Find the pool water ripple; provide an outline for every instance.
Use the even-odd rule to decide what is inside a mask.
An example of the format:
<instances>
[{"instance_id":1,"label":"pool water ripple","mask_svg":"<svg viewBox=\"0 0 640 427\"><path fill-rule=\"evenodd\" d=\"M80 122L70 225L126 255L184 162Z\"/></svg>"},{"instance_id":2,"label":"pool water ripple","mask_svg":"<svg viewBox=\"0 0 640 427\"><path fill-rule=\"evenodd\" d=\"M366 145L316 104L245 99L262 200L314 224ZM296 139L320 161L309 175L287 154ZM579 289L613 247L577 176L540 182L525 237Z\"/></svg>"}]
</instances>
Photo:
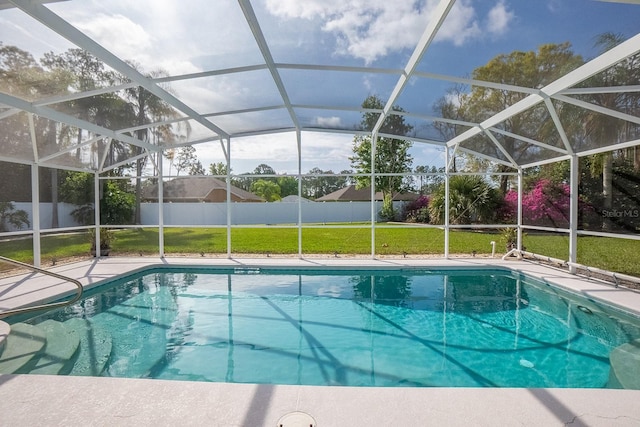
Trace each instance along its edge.
<instances>
[{"instance_id":1,"label":"pool water ripple","mask_svg":"<svg viewBox=\"0 0 640 427\"><path fill-rule=\"evenodd\" d=\"M284 272L276 271L249 275L195 270L191 272L156 272L107 287L76 307L32 320L35 324L47 318L62 320L72 315L88 316L96 326L109 329L115 345L109 365L102 375L203 381L287 384L414 387L441 386L486 387L606 387L609 375L608 356L612 349L640 336L637 319L619 318L611 310L557 291L548 285L505 271L466 271Z\"/></svg>"}]
</instances>

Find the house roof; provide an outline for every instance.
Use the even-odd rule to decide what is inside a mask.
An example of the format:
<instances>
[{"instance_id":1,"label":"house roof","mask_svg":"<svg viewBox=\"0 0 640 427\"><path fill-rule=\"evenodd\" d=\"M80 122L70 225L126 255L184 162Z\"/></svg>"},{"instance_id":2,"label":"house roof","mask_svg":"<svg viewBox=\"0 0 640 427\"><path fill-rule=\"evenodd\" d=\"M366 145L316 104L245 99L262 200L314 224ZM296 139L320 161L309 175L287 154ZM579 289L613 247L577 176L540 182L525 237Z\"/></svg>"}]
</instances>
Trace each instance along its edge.
<instances>
[{"instance_id":1,"label":"house roof","mask_svg":"<svg viewBox=\"0 0 640 427\"><path fill-rule=\"evenodd\" d=\"M215 190L221 190L226 191L227 187L226 182L214 177L179 177L163 183L164 195L164 199L168 200L183 201L205 201L211 192ZM232 196L244 201L253 201L258 202L263 201L260 197L252 193L231 185L230 188ZM158 186L156 183L145 192L144 199L157 200Z\"/></svg>"},{"instance_id":2,"label":"house roof","mask_svg":"<svg viewBox=\"0 0 640 427\"><path fill-rule=\"evenodd\" d=\"M296 195L290 195L281 199L280 202L291 203L296 203L300 201L304 203L313 203L313 201L305 198L304 197L300 197Z\"/></svg>"},{"instance_id":3,"label":"house roof","mask_svg":"<svg viewBox=\"0 0 640 427\"><path fill-rule=\"evenodd\" d=\"M357 190L356 185L351 185L338 190L316 199L316 201L371 201L371 187L365 187ZM409 192L404 193L395 193L393 197L393 201L411 201L417 199L419 195ZM382 192L376 192L375 197L375 201L383 201L383 196Z\"/></svg>"}]
</instances>

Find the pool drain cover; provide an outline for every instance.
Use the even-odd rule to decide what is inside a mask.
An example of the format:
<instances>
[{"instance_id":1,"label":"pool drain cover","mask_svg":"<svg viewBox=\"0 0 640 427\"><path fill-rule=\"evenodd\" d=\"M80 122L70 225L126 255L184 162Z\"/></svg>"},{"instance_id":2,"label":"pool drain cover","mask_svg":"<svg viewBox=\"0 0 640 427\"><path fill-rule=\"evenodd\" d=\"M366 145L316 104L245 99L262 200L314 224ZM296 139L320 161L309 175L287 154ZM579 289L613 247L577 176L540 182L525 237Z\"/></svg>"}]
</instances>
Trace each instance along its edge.
<instances>
[{"instance_id":1,"label":"pool drain cover","mask_svg":"<svg viewBox=\"0 0 640 427\"><path fill-rule=\"evenodd\" d=\"M316 427L316 423L314 419L310 415L303 412L291 412L281 417L278 421L276 425L278 427Z\"/></svg>"}]
</instances>

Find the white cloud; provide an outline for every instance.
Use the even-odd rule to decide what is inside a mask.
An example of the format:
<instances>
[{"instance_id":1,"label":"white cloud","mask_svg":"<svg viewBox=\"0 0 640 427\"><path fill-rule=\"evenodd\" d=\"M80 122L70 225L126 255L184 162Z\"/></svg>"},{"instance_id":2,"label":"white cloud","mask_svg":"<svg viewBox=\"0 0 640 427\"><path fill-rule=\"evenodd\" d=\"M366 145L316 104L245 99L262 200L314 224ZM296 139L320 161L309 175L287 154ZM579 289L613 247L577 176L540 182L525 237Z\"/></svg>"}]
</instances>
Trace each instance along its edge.
<instances>
[{"instance_id":1,"label":"white cloud","mask_svg":"<svg viewBox=\"0 0 640 427\"><path fill-rule=\"evenodd\" d=\"M372 92L374 89L374 85L368 75L364 75L362 78L362 82L363 86L368 90L366 91Z\"/></svg>"},{"instance_id":2,"label":"white cloud","mask_svg":"<svg viewBox=\"0 0 640 427\"><path fill-rule=\"evenodd\" d=\"M294 132L281 133L241 138L232 138L231 143L232 172L237 173L251 172L258 164L265 163L273 167L277 173L295 175L298 171L298 159L296 137ZM336 172L350 168L350 162L348 158L352 155L352 135L320 132L302 132L302 171L306 172L315 167ZM198 157L206 170L212 162L225 162L219 141L195 145Z\"/></svg>"},{"instance_id":3,"label":"white cloud","mask_svg":"<svg viewBox=\"0 0 640 427\"><path fill-rule=\"evenodd\" d=\"M129 18L119 14L111 15L100 14L93 15L89 20L80 21L75 25L95 40L99 40L104 47L112 52L117 52L121 57L134 59L140 62L140 54L149 50L152 44L151 38L141 25L133 22ZM126 33L126 37L121 36Z\"/></svg>"},{"instance_id":4,"label":"white cloud","mask_svg":"<svg viewBox=\"0 0 640 427\"><path fill-rule=\"evenodd\" d=\"M246 58L255 58L258 50L240 9L235 5L224 2L213 2L206 0L190 0L188 7L173 0L96 0L86 0L86 7L74 7L67 2L53 3L52 9L103 46L121 58L138 62L148 71L161 68L174 75L201 71L205 68L241 65L243 61L256 62ZM230 57L241 63L226 64L220 61Z\"/></svg>"},{"instance_id":5,"label":"white cloud","mask_svg":"<svg viewBox=\"0 0 640 427\"><path fill-rule=\"evenodd\" d=\"M446 41L451 42L456 46L461 46L470 39L482 36L482 29L477 21L475 9L471 5L469 0L457 2L453 7L436 38L437 41L442 42Z\"/></svg>"},{"instance_id":6,"label":"white cloud","mask_svg":"<svg viewBox=\"0 0 640 427\"><path fill-rule=\"evenodd\" d=\"M444 166L445 158L444 148L416 142L410 152L414 158L413 165L414 168L421 165L426 165L439 167Z\"/></svg>"},{"instance_id":7,"label":"white cloud","mask_svg":"<svg viewBox=\"0 0 640 427\"><path fill-rule=\"evenodd\" d=\"M335 128L339 128L341 125L341 121L340 117L333 116L331 117L316 117L314 121L319 127Z\"/></svg>"},{"instance_id":8,"label":"white cloud","mask_svg":"<svg viewBox=\"0 0 640 427\"><path fill-rule=\"evenodd\" d=\"M508 10L504 2L500 2L491 9L488 14L487 30L491 33L495 35L499 35L504 33L507 29L509 24L514 17L514 13Z\"/></svg>"},{"instance_id":9,"label":"white cloud","mask_svg":"<svg viewBox=\"0 0 640 427\"><path fill-rule=\"evenodd\" d=\"M310 0L303 2L296 0L266 0L267 11L276 16L285 19L321 20L323 31L336 35L336 53L362 59L368 64L391 52L414 47L438 3L436 0L429 0L392 2L387 0L356 0L347 2L342 0ZM473 38L482 37L485 31L495 34L504 32L513 15L506 7L503 0L499 1L489 14L487 20L489 27L483 28L471 0L460 0L455 4L440 31L437 40L441 43L447 41L459 46Z\"/></svg>"}]
</instances>

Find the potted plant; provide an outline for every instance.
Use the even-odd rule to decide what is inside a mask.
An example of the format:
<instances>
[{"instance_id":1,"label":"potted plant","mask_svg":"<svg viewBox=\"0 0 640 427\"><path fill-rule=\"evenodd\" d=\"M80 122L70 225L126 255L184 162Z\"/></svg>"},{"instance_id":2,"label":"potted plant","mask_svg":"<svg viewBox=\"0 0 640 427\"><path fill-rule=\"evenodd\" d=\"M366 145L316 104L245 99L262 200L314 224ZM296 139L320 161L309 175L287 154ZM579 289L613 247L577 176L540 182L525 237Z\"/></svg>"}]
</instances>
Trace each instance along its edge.
<instances>
[{"instance_id":1,"label":"potted plant","mask_svg":"<svg viewBox=\"0 0 640 427\"><path fill-rule=\"evenodd\" d=\"M112 242L115 238L115 233L110 229L100 227L100 256L108 256L110 252ZM95 228L90 228L88 231L91 247L91 255L96 256L96 243Z\"/></svg>"}]
</instances>

